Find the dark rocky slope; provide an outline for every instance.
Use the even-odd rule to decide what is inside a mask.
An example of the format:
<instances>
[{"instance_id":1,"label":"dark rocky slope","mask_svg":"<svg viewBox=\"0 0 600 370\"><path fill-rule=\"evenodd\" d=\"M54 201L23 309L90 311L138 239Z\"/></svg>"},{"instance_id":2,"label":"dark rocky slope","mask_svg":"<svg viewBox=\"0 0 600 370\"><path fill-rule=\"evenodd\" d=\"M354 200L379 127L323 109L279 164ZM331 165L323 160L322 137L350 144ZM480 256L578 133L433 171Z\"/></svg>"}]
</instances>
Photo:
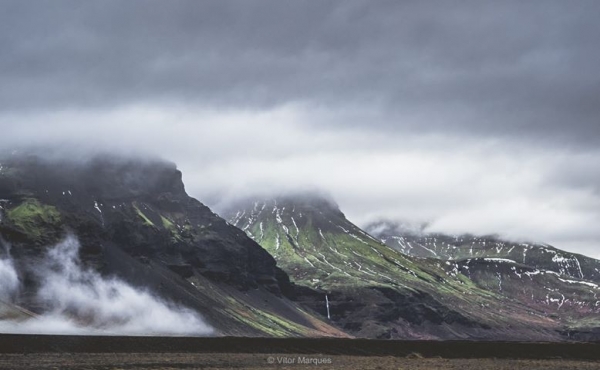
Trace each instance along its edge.
<instances>
[{"instance_id":1,"label":"dark rocky slope","mask_svg":"<svg viewBox=\"0 0 600 370\"><path fill-rule=\"evenodd\" d=\"M80 255L85 265L107 276L117 276L133 285L147 288L161 297L196 310L222 335L262 335L285 336L344 335L285 297L294 290L286 274L277 267L274 259L262 248L238 229L228 224L204 205L186 194L180 171L170 162L98 157L84 161L67 160L47 161L37 156L13 155L0 160L0 234L3 244L10 245L10 252L19 268L20 279L24 286L15 303L38 314L44 310L31 294L36 289L35 265L49 247L57 243L69 233L77 235L81 243Z\"/></svg>"}]
</instances>

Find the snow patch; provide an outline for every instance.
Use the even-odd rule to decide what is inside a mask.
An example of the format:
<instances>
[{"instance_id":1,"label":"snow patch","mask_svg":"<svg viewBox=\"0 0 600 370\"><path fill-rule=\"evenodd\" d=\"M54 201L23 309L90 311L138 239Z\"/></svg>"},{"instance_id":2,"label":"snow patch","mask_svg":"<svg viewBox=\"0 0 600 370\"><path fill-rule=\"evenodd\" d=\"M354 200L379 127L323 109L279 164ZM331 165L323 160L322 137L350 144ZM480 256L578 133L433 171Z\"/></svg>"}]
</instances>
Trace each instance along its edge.
<instances>
[{"instance_id":1,"label":"snow patch","mask_svg":"<svg viewBox=\"0 0 600 370\"><path fill-rule=\"evenodd\" d=\"M559 278L560 281L565 282L571 284L580 284L588 286L596 289L600 289L600 286L596 284L589 282L586 281L572 280L567 279Z\"/></svg>"},{"instance_id":2,"label":"snow patch","mask_svg":"<svg viewBox=\"0 0 600 370\"><path fill-rule=\"evenodd\" d=\"M493 262L508 263L516 264L516 261L510 259L500 258L491 258L485 257L487 258L482 258L482 260Z\"/></svg>"},{"instance_id":3,"label":"snow patch","mask_svg":"<svg viewBox=\"0 0 600 370\"><path fill-rule=\"evenodd\" d=\"M314 268L315 268L315 265L310 262L307 258L308 257L303 257L306 262L311 266Z\"/></svg>"},{"instance_id":4,"label":"snow patch","mask_svg":"<svg viewBox=\"0 0 600 370\"><path fill-rule=\"evenodd\" d=\"M295 228L297 233L296 234L296 238L298 238L300 231L293 217L291 217L291 219Z\"/></svg>"}]
</instances>

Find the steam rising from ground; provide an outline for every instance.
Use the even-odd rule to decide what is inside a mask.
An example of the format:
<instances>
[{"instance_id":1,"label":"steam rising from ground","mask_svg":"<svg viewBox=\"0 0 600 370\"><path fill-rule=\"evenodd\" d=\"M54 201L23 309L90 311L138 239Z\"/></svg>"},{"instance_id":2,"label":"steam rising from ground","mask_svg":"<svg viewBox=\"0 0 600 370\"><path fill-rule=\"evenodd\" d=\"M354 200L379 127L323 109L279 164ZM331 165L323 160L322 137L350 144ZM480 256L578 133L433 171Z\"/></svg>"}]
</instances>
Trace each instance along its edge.
<instances>
[{"instance_id":1,"label":"steam rising from ground","mask_svg":"<svg viewBox=\"0 0 600 370\"><path fill-rule=\"evenodd\" d=\"M11 259L7 257L2 257L0 260L0 301L7 301L11 300L14 293L18 290L19 284L18 276L14 267L13 263Z\"/></svg>"},{"instance_id":2,"label":"steam rising from ground","mask_svg":"<svg viewBox=\"0 0 600 370\"><path fill-rule=\"evenodd\" d=\"M0 321L0 332L27 333L133 335L208 335L213 331L194 311L165 302L146 291L135 288L116 278L105 278L93 270L83 267L78 256L79 242L75 237L70 236L62 242L50 249L41 265L37 269L40 285L36 298L49 309L42 316L21 322L7 321ZM0 274L1 284L0 297L9 297L18 287L17 275L11 260L1 260L0 265Z\"/></svg>"}]
</instances>

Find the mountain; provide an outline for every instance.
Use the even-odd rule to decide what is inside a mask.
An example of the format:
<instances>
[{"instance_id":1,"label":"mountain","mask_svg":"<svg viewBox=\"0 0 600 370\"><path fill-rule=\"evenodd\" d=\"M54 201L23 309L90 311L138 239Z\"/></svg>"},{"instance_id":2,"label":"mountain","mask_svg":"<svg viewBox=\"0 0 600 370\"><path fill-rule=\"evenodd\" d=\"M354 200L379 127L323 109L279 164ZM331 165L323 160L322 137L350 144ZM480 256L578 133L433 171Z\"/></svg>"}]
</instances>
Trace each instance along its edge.
<instances>
[{"instance_id":1,"label":"mountain","mask_svg":"<svg viewBox=\"0 0 600 370\"><path fill-rule=\"evenodd\" d=\"M479 287L511 299L517 300L537 309L546 311L550 316L560 318L575 335L579 329L584 331L600 326L600 321L594 318L600 311L600 261L589 257L564 251L546 244L505 241L496 236L485 236L481 237L470 235L451 236L437 233L433 234L408 232L390 221L381 221L367 226L366 230L389 246L406 254L422 258L435 258L445 261L441 264L464 275Z\"/></svg>"},{"instance_id":2,"label":"mountain","mask_svg":"<svg viewBox=\"0 0 600 370\"><path fill-rule=\"evenodd\" d=\"M496 236L477 236L469 235L451 236L438 233L418 233L407 231L396 223L389 221L380 221L367 225L365 228L368 232L391 247L405 254L417 257L426 257L448 260L461 260L477 258L500 258L509 259L519 263L548 271L552 271L570 278L582 279L600 283L600 260L561 250L546 244L527 242L512 242L504 240Z\"/></svg>"},{"instance_id":3,"label":"mountain","mask_svg":"<svg viewBox=\"0 0 600 370\"><path fill-rule=\"evenodd\" d=\"M477 283L461 270L469 268L468 263L460 265L445 261L412 257L391 248L351 223L332 200L310 194L301 194L267 199L241 202L223 213L230 223L240 228L272 254L281 268L288 273L295 284L306 289L297 299L326 316L326 294L332 321L356 336L387 338L453 338L558 340L561 331L568 327L567 321L558 316L547 306L533 306ZM585 296L588 309L594 298ZM520 272L537 276L533 270ZM580 312L585 317L591 312Z\"/></svg>"},{"instance_id":4,"label":"mountain","mask_svg":"<svg viewBox=\"0 0 600 370\"><path fill-rule=\"evenodd\" d=\"M0 158L0 332L154 335L208 335L298 337L330 336L378 338L532 340L598 339L598 286L592 272L596 262L543 245L528 248L523 261L513 257L519 247L498 249L507 255L472 255L457 259L421 258L400 253L351 223L332 200L308 194L239 203L228 214L229 223L186 193L181 174L173 163L157 160L103 156L84 159L45 159L37 155L14 154ZM425 245L439 254L444 249Z\"/></svg>"},{"instance_id":5,"label":"mountain","mask_svg":"<svg viewBox=\"0 0 600 370\"><path fill-rule=\"evenodd\" d=\"M0 317L18 316L30 325L26 317L62 319L81 327L94 322L93 330L119 330L127 322L136 319L136 313L115 312L120 306L124 312L139 302L148 302L148 307L137 307L140 315L148 314L150 331L156 322L148 308L156 306L156 311L188 317L199 314L201 319L214 335L291 336L347 336L320 317L287 298L294 290L289 278L263 248L185 192L181 173L174 164L158 160L101 156L83 160L47 160L37 155L15 154L0 159L0 275L14 276L20 285L1 295Z\"/></svg>"}]
</instances>

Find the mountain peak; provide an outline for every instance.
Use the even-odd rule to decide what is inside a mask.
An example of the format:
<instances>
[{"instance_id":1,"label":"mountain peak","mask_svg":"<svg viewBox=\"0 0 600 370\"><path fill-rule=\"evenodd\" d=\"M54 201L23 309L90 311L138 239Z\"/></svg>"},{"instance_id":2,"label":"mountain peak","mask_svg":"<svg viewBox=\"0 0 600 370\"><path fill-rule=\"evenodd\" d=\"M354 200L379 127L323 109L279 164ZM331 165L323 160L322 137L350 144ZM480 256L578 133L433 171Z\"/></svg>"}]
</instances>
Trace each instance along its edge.
<instances>
[{"instance_id":1,"label":"mountain peak","mask_svg":"<svg viewBox=\"0 0 600 370\"><path fill-rule=\"evenodd\" d=\"M243 225L238 224L243 214L258 214L269 209L271 213L280 215L284 213L297 218L301 218L305 215L326 215L326 217L332 217L345 219L345 215L341 211L338 205L331 196L323 192L313 191L306 191L302 192L283 193L269 197L250 197L230 204L222 213L226 219L230 219L234 225L243 228Z\"/></svg>"},{"instance_id":2,"label":"mountain peak","mask_svg":"<svg viewBox=\"0 0 600 370\"><path fill-rule=\"evenodd\" d=\"M424 223L419 225L408 223L393 221L388 219L381 219L368 223L364 228L368 233L379 238L384 237L390 235L399 235L397 234L405 235L407 234L416 236L424 234L423 233L428 224Z\"/></svg>"},{"instance_id":3,"label":"mountain peak","mask_svg":"<svg viewBox=\"0 0 600 370\"><path fill-rule=\"evenodd\" d=\"M339 206L338 205L329 194L317 191L307 191L303 192L298 192L281 194L274 198L273 201L281 205L288 204L294 206L318 209L322 211L326 210L340 212Z\"/></svg>"},{"instance_id":4,"label":"mountain peak","mask_svg":"<svg viewBox=\"0 0 600 370\"><path fill-rule=\"evenodd\" d=\"M81 193L93 193L97 198L112 199L134 197L166 192L181 195L185 193L181 173L173 163L157 159L145 159L133 157L123 157L107 154L90 157L83 159L51 156L45 157L35 154L12 154L0 160L1 167L0 174L4 187L0 187L0 193L12 193L16 190L50 196L56 193L61 196L67 192L77 190Z\"/></svg>"},{"instance_id":5,"label":"mountain peak","mask_svg":"<svg viewBox=\"0 0 600 370\"><path fill-rule=\"evenodd\" d=\"M275 257L281 267L288 272L293 280L303 285L319 289L328 289L339 284L363 285L367 286L376 285L403 287L406 279L418 283L428 279L433 283L436 278L426 277L419 278L415 272L419 269L412 260L388 247L364 231L347 219L334 202L322 197L316 197L311 194L278 197L262 201L256 201L228 215L229 222L243 230ZM390 271L398 272L401 277L395 278L390 277Z\"/></svg>"}]
</instances>

